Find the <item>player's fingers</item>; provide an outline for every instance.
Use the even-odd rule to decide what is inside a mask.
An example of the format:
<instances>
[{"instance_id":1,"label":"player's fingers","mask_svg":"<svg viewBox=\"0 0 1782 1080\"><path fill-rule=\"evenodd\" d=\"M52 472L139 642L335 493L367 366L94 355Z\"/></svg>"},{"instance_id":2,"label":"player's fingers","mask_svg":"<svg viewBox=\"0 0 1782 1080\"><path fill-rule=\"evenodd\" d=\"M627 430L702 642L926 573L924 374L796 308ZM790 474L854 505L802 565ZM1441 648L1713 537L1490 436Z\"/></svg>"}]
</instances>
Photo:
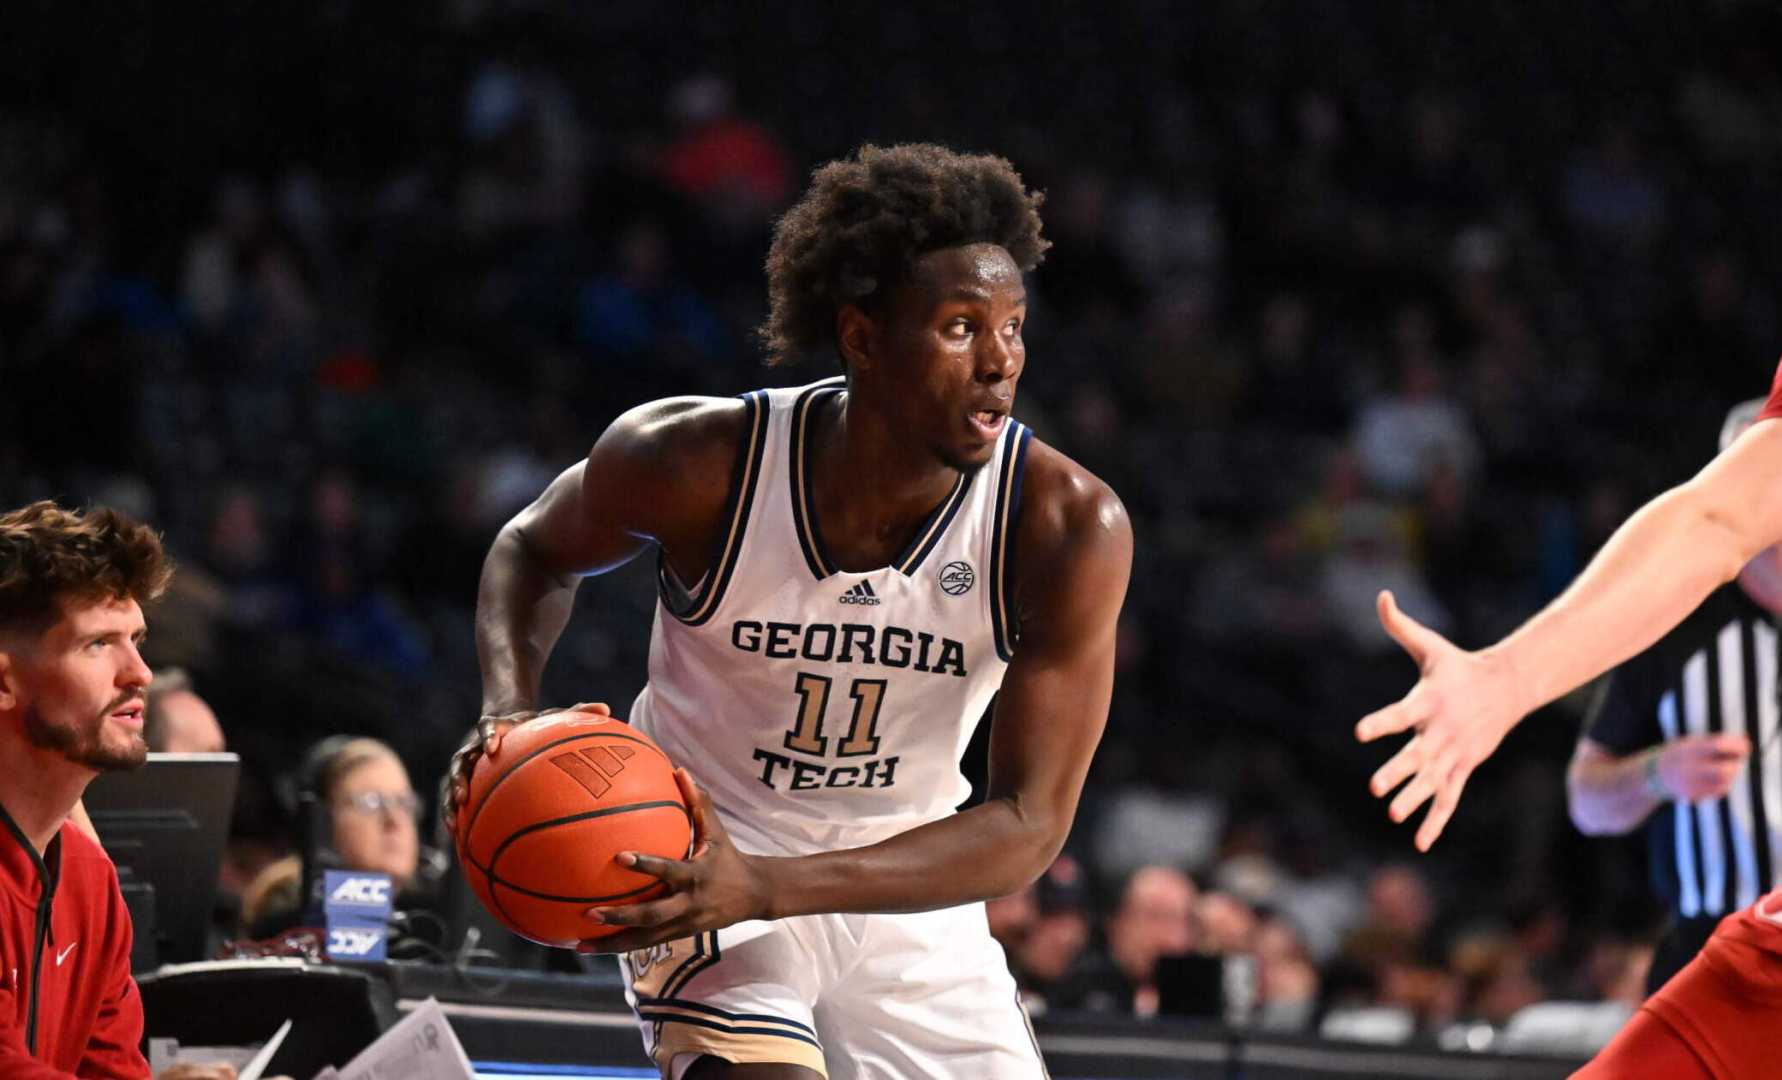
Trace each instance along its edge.
<instances>
[{"instance_id":1,"label":"player's fingers","mask_svg":"<svg viewBox=\"0 0 1782 1080\"><path fill-rule=\"evenodd\" d=\"M691 902L685 895L672 894L662 899L636 904L598 908L589 908L585 914L592 921L603 925L635 927L658 927L682 916L687 912Z\"/></svg>"},{"instance_id":2,"label":"player's fingers","mask_svg":"<svg viewBox=\"0 0 1782 1080\"><path fill-rule=\"evenodd\" d=\"M1422 760L1422 738L1416 735L1374 773L1369 784L1370 792L1376 797L1382 797L1416 772Z\"/></svg>"},{"instance_id":3,"label":"player's fingers","mask_svg":"<svg viewBox=\"0 0 1782 1080\"><path fill-rule=\"evenodd\" d=\"M668 859L636 852L623 852L614 857L616 862L630 869L658 878L678 890L694 881L697 875L697 870L692 863L681 860Z\"/></svg>"},{"instance_id":4,"label":"player's fingers","mask_svg":"<svg viewBox=\"0 0 1782 1080\"><path fill-rule=\"evenodd\" d=\"M1389 816L1394 823L1401 823L1408 819L1414 811L1435 794L1434 785L1423 775L1418 775L1398 793L1389 806Z\"/></svg>"},{"instance_id":5,"label":"player's fingers","mask_svg":"<svg viewBox=\"0 0 1782 1080\"><path fill-rule=\"evenodd\" d=\"M694 781L690 772L683 767L677 767L674 775L689 813L693 829L689 858L696 858L707 850L712 843L727 837L721 820L713 807L709 794Z\"/></svg>"},{"instance_id":6,"label":"player's fingers","mask_svg":"<svg viewBox=\"0 0 1782 1080\"><path fill-rule=\"evenodd\" d=\"M485 716L478 721L479 745L468 748L472 756L478 753L486 754L493 756L498 750L503 730L498 719L491 716Z\"/></svg>"},{"instance_id":7,"label":"player's fingers","mask_svg":"<svg viewBox=\"0 0 1782 1080\"><path fill-rule=\"evenodd\" d=\"M1384 629L1410 656L1421 667L1429 654L1446 641L1441 636L1428 629L1399 609L1391 590L1382 590L1377 596L1377 614Z\"/></svg>"},{"instance_id":8,"label":"player's fingers","mask_svg":"<svg viewBox=\"0 0 1782 1080\"><path fill-rule=\"evenodd\" d=\"M1423 852L1430 850L1452 816L1457 806L1467 778L1463 775L1451 776L1448 783L1438 790L1431 808L1419 828L1415 840L1416 847Z\"/></svg>"},{"instance_id":9,"label":"player's fingers","mask_svg":"<svg viewBox=\"0 0 1782 1080\"><path fill-rule=\"evenodd\" d=\"M691 936L687 928L676 922L654 927L630 929L598 938L582 941L576 947L576 951L585 954L615 954L626 953Z\"/></svg>"},{"instance_id":10,"label":"player's fingers","mask_svg":"<svg viewBox=\"0 0 1782 1080\"><path fill-rule=\"evenodd\" d=\"M571 707L569 711L581 712L595 715L612 716L611 709L607 703L601 702L594 702L590 703L579 703Z\"/></svg>"},{"instance_id":11,"label":"player's fingers","mask_svg":"<svg viewBox=\"0 0 1782 1080\"><path fill-rule=\"evenodd\" d=\"M1428 709L1423 697L1414 690L1398 702L1375 711L1362 719L1356 726L1355 733L1358 740L1365 743L1387 735L1409 730L1428 719Z\"/></svg>"}]
</instances>

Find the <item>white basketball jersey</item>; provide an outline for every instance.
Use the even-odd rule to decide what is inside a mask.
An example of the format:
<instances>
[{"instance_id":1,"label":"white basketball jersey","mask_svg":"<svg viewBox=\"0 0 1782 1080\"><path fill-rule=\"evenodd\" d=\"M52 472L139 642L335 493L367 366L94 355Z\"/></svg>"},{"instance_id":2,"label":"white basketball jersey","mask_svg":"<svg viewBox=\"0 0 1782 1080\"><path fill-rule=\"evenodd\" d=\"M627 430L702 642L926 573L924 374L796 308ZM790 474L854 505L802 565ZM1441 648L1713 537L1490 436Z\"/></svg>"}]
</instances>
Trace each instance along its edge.
<instances>
[{"instance_id":1,"label":"white basketball jersey","mask_svg":"<svg viewBox=\"0 0 1782 1080\"><path fill-rule=\"evenodd\" d=\"M845 388L843 379L747 394L748 430L726 512L724 541L707 575L690 595L659 565L659 599L653 625L648 682L629 717L708 790L738 848L759 854L799 854L865 845L950 814L970 791L958 765L972 732L1000 685L1014 644L1005 587L1029 430L1010 418L989 463L961 478L890 566L859 573L839 570L828 556L808 492L811 462L810 422L818 407Z\"/></svg>"}]
</instances>

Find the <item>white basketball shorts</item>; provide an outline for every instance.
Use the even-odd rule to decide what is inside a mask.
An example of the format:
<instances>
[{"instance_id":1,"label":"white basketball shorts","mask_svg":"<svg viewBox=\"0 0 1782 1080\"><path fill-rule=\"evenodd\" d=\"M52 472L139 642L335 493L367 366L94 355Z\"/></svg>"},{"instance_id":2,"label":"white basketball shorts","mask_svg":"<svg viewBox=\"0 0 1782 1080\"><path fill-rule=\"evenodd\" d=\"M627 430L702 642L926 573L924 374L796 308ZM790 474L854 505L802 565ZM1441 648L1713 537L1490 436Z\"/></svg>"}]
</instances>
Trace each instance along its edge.
<instances>
[{"instance_id":1,"label":"white basketball shorts","mask_svg":"<svg viewBox=\"0 0 1782 1080\"><path fill-rule=\"evenodd\" d=\"M819 915L746 923L621 956L628 1000L639 1018L646 1051L669 1080L702 1054L736 1063L781 1062L805 1066L836 1080L920 1080L958 1077L973 1080L1044 1080L1045 1069L1001 947L989 934L983 904L913 914Z\"/></svg>"}]
</instances>

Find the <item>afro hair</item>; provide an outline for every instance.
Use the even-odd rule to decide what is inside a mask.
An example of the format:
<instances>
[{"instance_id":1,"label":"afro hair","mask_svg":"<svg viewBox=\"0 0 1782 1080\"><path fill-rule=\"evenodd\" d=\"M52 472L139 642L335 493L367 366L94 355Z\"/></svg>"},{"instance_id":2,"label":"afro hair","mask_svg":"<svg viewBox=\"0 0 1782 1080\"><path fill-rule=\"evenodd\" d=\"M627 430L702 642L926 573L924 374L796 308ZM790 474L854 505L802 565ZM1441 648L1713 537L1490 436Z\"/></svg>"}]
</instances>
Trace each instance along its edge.
<instances>
[{"instance_id":1,"label":"afro hair","mask_svg":"<svg viewBox=\"0 0 1782 1080\"><path fill-rule=\"evenodd\" d=\"M907 144L888 147L864 146L853 156L817 168L808 192L778 222L766 264L770 312L759 333L771 365L789 362L833 344L836 314L849 303L873 312L922 255L940 249L976 243L993 243L1005 249L1024 274L1038 265L1050 243L1041 236L1041 192L1030 192L1007 159L992 155L962 154L934 144Z\"/></svg>"}]
</instances>

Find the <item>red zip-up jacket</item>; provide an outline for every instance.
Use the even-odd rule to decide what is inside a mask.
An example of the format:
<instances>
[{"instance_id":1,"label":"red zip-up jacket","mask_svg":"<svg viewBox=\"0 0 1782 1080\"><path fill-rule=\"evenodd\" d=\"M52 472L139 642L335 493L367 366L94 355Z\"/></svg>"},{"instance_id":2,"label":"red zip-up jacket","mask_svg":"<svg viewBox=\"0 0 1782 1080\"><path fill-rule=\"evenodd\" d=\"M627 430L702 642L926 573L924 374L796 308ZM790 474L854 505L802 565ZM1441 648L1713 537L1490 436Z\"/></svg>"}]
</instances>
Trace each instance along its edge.
<instances>
[{"instance_id":1,"label":"red zip-up jacket","mask_svg":"<svg viewBox=\"0 0 1782 1080\"><path fill-rule=\"evenodd\" d=\"M144 1023L141 999L129 969L133 931L113 864L97 843L72 824L64 824L41 859L11 817L0 807L0 960L0 1077L4 1080L67 1080L70 1076L103 1080L149 1080L151 1071L140 1049Z\"/></svg>"}]
</instances>

